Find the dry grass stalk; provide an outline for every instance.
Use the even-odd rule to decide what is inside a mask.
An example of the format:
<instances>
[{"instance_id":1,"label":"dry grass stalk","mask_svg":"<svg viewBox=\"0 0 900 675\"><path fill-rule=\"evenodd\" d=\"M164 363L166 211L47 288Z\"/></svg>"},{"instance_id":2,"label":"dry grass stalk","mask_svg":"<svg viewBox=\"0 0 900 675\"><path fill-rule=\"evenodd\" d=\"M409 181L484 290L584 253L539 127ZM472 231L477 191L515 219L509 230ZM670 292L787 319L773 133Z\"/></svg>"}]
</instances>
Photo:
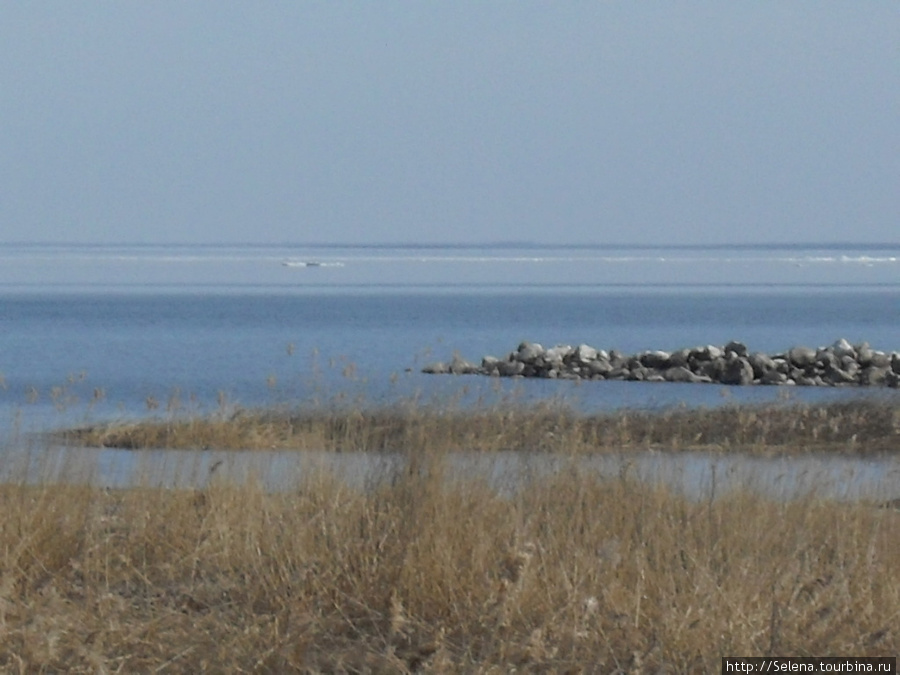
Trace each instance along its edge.
<instances>
[{"instance_id":1,"label":"dry grass stalk","mask_svg":"<svg viewBox=\"0 0 900 675\"><path fill-rule=\"evenodd\" d=\"M67 441L89 445L128 448L307 449L345 451L414 451L426 447L433 451L462 449L492 451L524 449L565 453L654 448L666 450L698 449L760 453L789 453L821 451L861 454L893 452L900 441L900 407L887 400L865 399L824 404L730 405L714 408L680 408L651 411L632 410L584 415L563 404L500 405L484 410L449 409L412 404L383 407L327 408L274 411L242 410L228 416L178 417L125 424L102 425L66 432Z\"/></svg>"},{"instance_id":2,"label":"dry grass stalk","mask_svg":"<svg viewBox=\"0 0 900 675\"><path fill-rule=\"evenodd\" d=\"M0 670L7 672L401 672L659 672L714 672L723 654L895 654L898 650L900 512L808 500L780 504L742 493L700 503L625 480L605 481L575 469L540 479L514 496L501 496L477 481L457 482L442 474L440 456L430 455L395 484L359 491L321 472L287 493L270 494L253 486L215 485L203 491L140 489L112 491L73 486L0 486Z\"/></svg>"}]
</instances>

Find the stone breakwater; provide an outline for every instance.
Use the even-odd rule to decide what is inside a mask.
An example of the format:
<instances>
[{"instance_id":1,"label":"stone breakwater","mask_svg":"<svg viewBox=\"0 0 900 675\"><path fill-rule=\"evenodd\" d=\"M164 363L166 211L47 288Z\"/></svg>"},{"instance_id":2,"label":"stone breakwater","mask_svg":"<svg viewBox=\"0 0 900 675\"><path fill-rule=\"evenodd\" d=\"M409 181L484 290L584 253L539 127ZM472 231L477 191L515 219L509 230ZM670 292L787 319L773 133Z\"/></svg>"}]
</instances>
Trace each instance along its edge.
<instances>
[{"instance_id":1,"label":"stone breakwater","mask_svg":"<svg viewBox=\"0 0 900 675\"><path fill-rule=\"evenodd\" d=\"M854 345L842 338L829 347L813 348L798 346L781 353L771 354L752 352L742 343L733 341L723 346L704 346L673 351L645 351L630 355L614 350L607 351L582 344L578 346L562 345L546 348L537 343L524 342L503 359L485 355L479 366L456 355L449 363L438 362L425 366L421 372L433 374L475 374L488 376L659 382L706 383L729 385L874 386L900 387L900 353L874 350L866 343Z\"/></svg>"}]
</instances>

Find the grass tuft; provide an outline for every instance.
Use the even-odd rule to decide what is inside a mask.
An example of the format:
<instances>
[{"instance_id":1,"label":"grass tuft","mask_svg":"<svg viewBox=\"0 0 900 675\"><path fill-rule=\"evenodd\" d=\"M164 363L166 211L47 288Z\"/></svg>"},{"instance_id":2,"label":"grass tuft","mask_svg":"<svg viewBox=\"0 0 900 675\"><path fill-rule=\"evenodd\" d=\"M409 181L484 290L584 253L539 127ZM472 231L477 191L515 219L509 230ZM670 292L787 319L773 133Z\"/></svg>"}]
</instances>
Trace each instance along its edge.
<instances>
[{"instance_id":1,"label":"grass tuft","mask_svg":"<svg viewBox=\"0 0 900 675\"><path fill-rule=\"evenodd\" d=\"M807 499L784 504L739 492L701 503L625 479L605 481L572 467L539 479L515 496L500 495L478 480L456 481L446 477L440 455L429 455L401 479L374 489L355 489L323 472L309 477L289 493L269 494L257 487L217 484L203 490L134 489L115 491L73 486L1 486L0 500L0 671L92 672L440 672L715 672L723 654L851 655L897 653L900 579L895 571L900 532L900 512Z\"/></svg>"},{"instance_id":2,"label":"grass tuft","mask_svg":"<svg viewBox=\"0 0 900 675\"><path fill-rule=\"evenodd\" d=\"M237 449L278 449L356 451L478 450L482 451L529 450L574 453L629 449L692 450L696 449L763 454L825 451L859 455L894 452L900 439L900 407L885 399L859 399L822 404L727 405L713 408L674 408L654 411L632 410L584 414L562 403L499 405L475 411L411 403L379 407L344 407L283 410L239 410L231 414L202 417L172 417L121 424L98 425L62 432L67 442L93 446L126 448Z\"/></svg>"}]
</instances>

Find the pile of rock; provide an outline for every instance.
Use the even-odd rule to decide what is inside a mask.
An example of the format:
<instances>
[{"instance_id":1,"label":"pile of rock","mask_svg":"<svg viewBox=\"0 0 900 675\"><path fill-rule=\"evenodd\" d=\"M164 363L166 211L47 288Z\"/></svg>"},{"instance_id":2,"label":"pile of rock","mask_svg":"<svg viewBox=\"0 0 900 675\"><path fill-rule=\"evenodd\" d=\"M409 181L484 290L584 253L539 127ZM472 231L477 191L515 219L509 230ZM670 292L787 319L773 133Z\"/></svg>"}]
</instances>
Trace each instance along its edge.
<instances>
[{"instance_id":1,"label":"pile of rock","mask_svg":"<svg viewBox=\"0 0 900 675\"><path fill-rule=\"evenodd\" d=\"M830 346L821 348L795 347L785 352L771 355L759 352L750 352L744 344L733 341L721 347L712 345L673 351L648 351L627 355L614 350L606 351L583 344L576 347L565 345L546 348L537 343L523 342L503 360L486 355L479 366L456 355L450 363L435 363L425 367L422 372L436 374L477 374L490 376L664 382L711 383L726 385L778 385L833 386L851 385L900 387L900 352L887 353L871 349L866 342L855 346L842 338Z\"/></svg>"}]
</instances>

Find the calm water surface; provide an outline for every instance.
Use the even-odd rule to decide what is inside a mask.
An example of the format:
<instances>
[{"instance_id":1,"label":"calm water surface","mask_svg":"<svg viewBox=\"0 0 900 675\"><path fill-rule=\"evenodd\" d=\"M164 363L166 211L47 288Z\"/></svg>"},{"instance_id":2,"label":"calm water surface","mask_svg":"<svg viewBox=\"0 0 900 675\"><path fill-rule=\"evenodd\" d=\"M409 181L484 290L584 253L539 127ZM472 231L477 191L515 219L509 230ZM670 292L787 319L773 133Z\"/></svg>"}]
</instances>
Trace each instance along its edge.
<instances>
[{"instance_id":1,"label":"calm water surface","mask_svg":"<svg viewBox=\"0 0 900 675\"><path fill-rule=\"evenodd\" d=\"M670 349L740 339L756 350L777 351L799 344L818 346L842 337L889 350L900 346L896 328L900 291L859 291L834 293L762 292L544 291L540 293L335 293L320 295L264 294L123 293L0 294L0 418L69 422L78 414L95 419L160 413L168 406L209 409L222 400L252 406L345 395L373 403L418 394L427 399L452 397L465 389L469 398L513 391L524 398L567 397L589 408L666 406L680 403L714 405L729 400L772 400L785 395L809 399L872 394L863 390L741 387L605 382L502 381L420 375L419 370L428 361L449 359L455 351L475 361L487 354L503 356L525 339L549 345L583 343L630 352L645 349Z\"/></svg>"},{"instance_id":2,"label":"calm water surface","mask_svg":"<svg viewBox=\"0 0 900 675\"><path fill-rule=\"evenodd\" d=\"M628 352L743 341L752 349L773 352L799 345L822 346L843 338L889 351L900 350L900 247L859 245L758 247L535 246L521 245L417 247L367 246L93 246L0 244L0 427L5 438L64 425L216 409L235 405L256 406L342 399L373 405L413 396L440 404L460 400L464 405L510 395L526 401L560 396L585 409L719 404L730 401L815 400L865 395L896 396L894 391L713 386L438 377L419 374L424 363L448 359L456 352L475 361L487 354L503 356L525 339L549 345L584 343Z\"/></svg>"}]
</instances>

